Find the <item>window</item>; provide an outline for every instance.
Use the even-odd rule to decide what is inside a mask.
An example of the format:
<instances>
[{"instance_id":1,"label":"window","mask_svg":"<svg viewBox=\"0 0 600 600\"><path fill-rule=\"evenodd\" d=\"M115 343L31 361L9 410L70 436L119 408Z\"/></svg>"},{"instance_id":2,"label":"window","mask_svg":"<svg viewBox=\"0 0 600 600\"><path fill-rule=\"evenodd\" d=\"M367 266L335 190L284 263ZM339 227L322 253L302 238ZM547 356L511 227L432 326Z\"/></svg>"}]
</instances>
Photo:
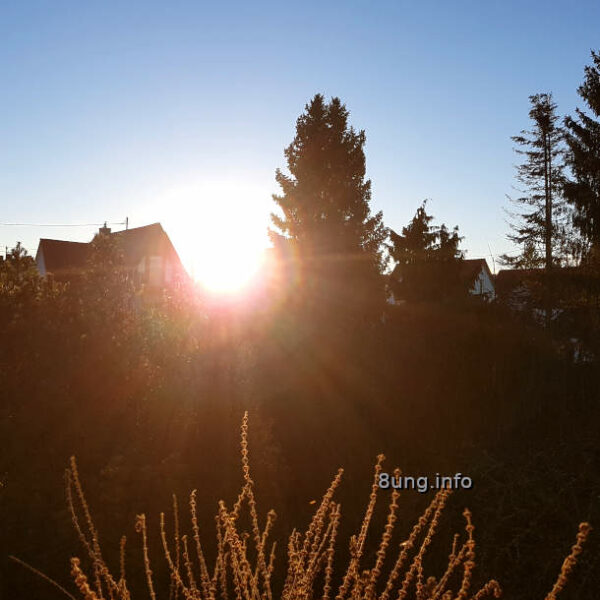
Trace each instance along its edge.
<instances>
[{"instance_id":1,"label":"window","mask_svg":"<svg viewBox=\"0 0 600 600\"><path fill-rule=\"evenodd\" d=\"M150 256L148 263L148 286L161 286L163 283L163 261L162 257L158 256Z\"/></svg>"}]
</instances>

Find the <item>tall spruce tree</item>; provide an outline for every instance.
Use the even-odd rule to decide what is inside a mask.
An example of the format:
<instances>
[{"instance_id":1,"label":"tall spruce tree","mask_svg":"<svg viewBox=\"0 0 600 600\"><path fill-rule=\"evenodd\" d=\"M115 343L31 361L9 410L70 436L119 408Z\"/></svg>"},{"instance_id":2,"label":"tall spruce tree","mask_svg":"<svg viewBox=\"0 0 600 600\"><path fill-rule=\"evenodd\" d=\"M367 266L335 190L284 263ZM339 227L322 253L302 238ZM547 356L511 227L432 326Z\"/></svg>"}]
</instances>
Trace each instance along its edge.
<instances>
[{"instance_id":1,"label":"tall spruce tree","mask_svg":"<svg viewBox=\"0 0 600 600\"><path fill-rule=\"evenodd\" d=\"M349 112L337 97L327 103L321 94L317 94L305 108L305 112L297 120L295 138L285 150L289 175L277 169L276 179L282 190L282 194L272 196L283 214L271 214L275 230L270 230L270 236L276 245L283 241L293 247L305 272L314 285L326 295L342 295L346 303L356 297L383 290L380 273L382 269L382 246L387 233L382 221L382 213L370 214L371 182L365 178L366 164L364 151L365 131L356 131L348 122Z\"/></svg>"},{"instance_id":2,"label":"tall spruce tree","mask_svg":"<svg viewBox=\"0 0 600 600\"><path fill-rule=\"evenodd\" d=\"M535 266L542 266L548 271L558 262L567 257L566 242L568 235L568 223L566 205L562 196L564 181L564 154L563 145L564 133L558 122L559 118L556 112L556 106L549 92L530 96L531 109L528 113L533 125L532 130L523 130L520 134L511 138L517 145L515 151L525 159L517 168L517 180L523 185L522 196L510 200L522 210L512 214L511 233L506 237L521 247L521 252L516 256L502 255L503 263L520 268L531 265L532 256L539 256L539 261ZM540 252L532 252L533 248Z\"/></svg>"},{"instance_id":3,"label":"tall spruce tree","mask_svg":"<svg viewBox=\"0 0 600 600\"><path fill-rule=\"evenodd\" d=\"M595 256L600 253L600 120L600 53L592 51L591 55L593 65L585 67L584 83L579 87L578 92L587 105L593 116L588 115L581 109L576 109L577 118L565 117L566 139L568 147L567 162L572 176L565 184L565 197L575 210L574 223L585 241L594 251Z\"/></svg>"},{"instance_id":4,"label":"tall spruce tree","mask_svg":"<svg viewBox=\"0 0 600 600\"><path fill-rule=\"evenodd\" d=\"M409 224L403 228L401 235L390 229L390 244L388 248L391 258L397 263L392 276L392 291L401 298L413 300L438 300L450 297L455 297L467 289L460 281L460 266L465 254L458 248L462 238L456 225L451 231L444 223L438 227L431 224L433 217L426 212L426 200L417 210L415 215Z\"/></svg>"}]
</instances>

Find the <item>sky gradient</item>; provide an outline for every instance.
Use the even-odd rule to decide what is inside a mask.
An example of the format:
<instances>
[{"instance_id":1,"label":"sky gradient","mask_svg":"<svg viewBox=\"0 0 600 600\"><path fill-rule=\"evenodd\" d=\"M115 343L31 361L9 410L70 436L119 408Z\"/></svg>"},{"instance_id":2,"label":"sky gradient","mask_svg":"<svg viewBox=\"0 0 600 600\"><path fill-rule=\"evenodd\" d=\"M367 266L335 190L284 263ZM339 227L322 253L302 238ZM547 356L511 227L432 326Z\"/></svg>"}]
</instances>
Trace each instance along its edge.
<instances>
[{"instance_id":1,"label":"sky gradient","mask_svg":"<svg viewBox=\"0 0 600 600\"><path fill-rule=\"evenodd\" d=\"M515 250L506 239L506 194L512 193L516 159L510 137L528 126L529 94L552 91L561 116L582 105L576 92L592 49L600 49L600 3L592 2L466 2L386 2L366 1L275 3L134 2L28 2L3 4L0 23L2 93L0 97L0 223L73 223L122 222L127 216L132 227L161 221L191 272L214 249L216 232L226 244L268 245L266 230L276 191L275 168L285 166L283 151L294 137L295 121L314 93L340 97L350 111L350 123L366 132L367 171L373 186L372 209L383 211L386 225L399 231L409 221L423 199L430 198L428 211L449 226L459 225L470 258ZM89 241L96 227L23 227L0 225L0 245L11 247L19 240L34 254L40 237Z\"/></svg>"}]
</instances>

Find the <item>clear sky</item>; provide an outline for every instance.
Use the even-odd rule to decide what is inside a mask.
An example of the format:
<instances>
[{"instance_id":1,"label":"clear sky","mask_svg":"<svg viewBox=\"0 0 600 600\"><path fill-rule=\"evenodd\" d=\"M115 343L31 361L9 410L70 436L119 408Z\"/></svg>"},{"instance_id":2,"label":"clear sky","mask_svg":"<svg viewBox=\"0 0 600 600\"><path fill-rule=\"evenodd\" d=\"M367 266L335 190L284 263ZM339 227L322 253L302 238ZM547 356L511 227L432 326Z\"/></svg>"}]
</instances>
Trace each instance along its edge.
<instances>
[{"instance_id":1,"label":"clear sky","mask_svg":"<svg viewBox=\"0 0 600 600\"><path fill-rule=\"evenodd\" d=\"M373 185L373 210L383 210L386 225L398 230L407 223L423 199L430 198L429 211L449 226L459 225L470 258L509 251L504 211L513 184L515 158L510 137L528 126L529 94L552 91L561 114L571 113L580 102L576 92L592 49L600 49L600 2L504 1L427 1L211 2L24 1L2 3L0 14L0 223L71 223L122 222L127 215L132 227L161 221L191 271L213 250L217 233L227 245L268 245L266 234L275 186L274 170L285 165L283 150L293 138L296 119L314 93L339 96L351 112L351 124L366 131L367 169ZM40 237L89 241L95 227L52 228L0 226L0 244L11 246L19 239L34 254Z\"/></svg>"}]
</instances>

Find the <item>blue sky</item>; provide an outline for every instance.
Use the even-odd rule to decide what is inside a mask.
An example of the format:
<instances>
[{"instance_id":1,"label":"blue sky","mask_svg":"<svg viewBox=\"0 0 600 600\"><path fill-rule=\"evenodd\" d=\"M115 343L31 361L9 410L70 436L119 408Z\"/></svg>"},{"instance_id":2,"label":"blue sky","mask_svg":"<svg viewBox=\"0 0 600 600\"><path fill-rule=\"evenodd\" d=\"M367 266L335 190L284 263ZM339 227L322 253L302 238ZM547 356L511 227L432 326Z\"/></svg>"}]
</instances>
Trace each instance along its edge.
<instances>
[{"instance_id":1,"label":"blue sky","mask_svg":"<svg viewBox=\"0 0 600 600\"><path fill-rule=\"evenodd\" d=\"M366 131L367 172L373 183L373 210L383 210L385 224L397 230L408 222L423 199L430 198L429 211L449 226L459 225L470 258L511 250L504 214L517 160L509 137L528 125L528 95L552 90L561 115L571 113L581 103L576 93L591 49L600 49L600 3L596 2L469 2L364 1L284 3L250 2L35 2L3 3L0 24L0 171L1 223L75 223L118 222L129 216L131 227L161 221L190 269L197 268L219 236L228 245L241 238L248 245L266 245L276 167L285 167L283 150L293 138L296 119L315 92L341 97L350 111L352 125ZM19 239L34 254L40 236L89 241L95 227L52 228L0 226L0 244L11 246Z\"/></svg>"}]
</instances>

